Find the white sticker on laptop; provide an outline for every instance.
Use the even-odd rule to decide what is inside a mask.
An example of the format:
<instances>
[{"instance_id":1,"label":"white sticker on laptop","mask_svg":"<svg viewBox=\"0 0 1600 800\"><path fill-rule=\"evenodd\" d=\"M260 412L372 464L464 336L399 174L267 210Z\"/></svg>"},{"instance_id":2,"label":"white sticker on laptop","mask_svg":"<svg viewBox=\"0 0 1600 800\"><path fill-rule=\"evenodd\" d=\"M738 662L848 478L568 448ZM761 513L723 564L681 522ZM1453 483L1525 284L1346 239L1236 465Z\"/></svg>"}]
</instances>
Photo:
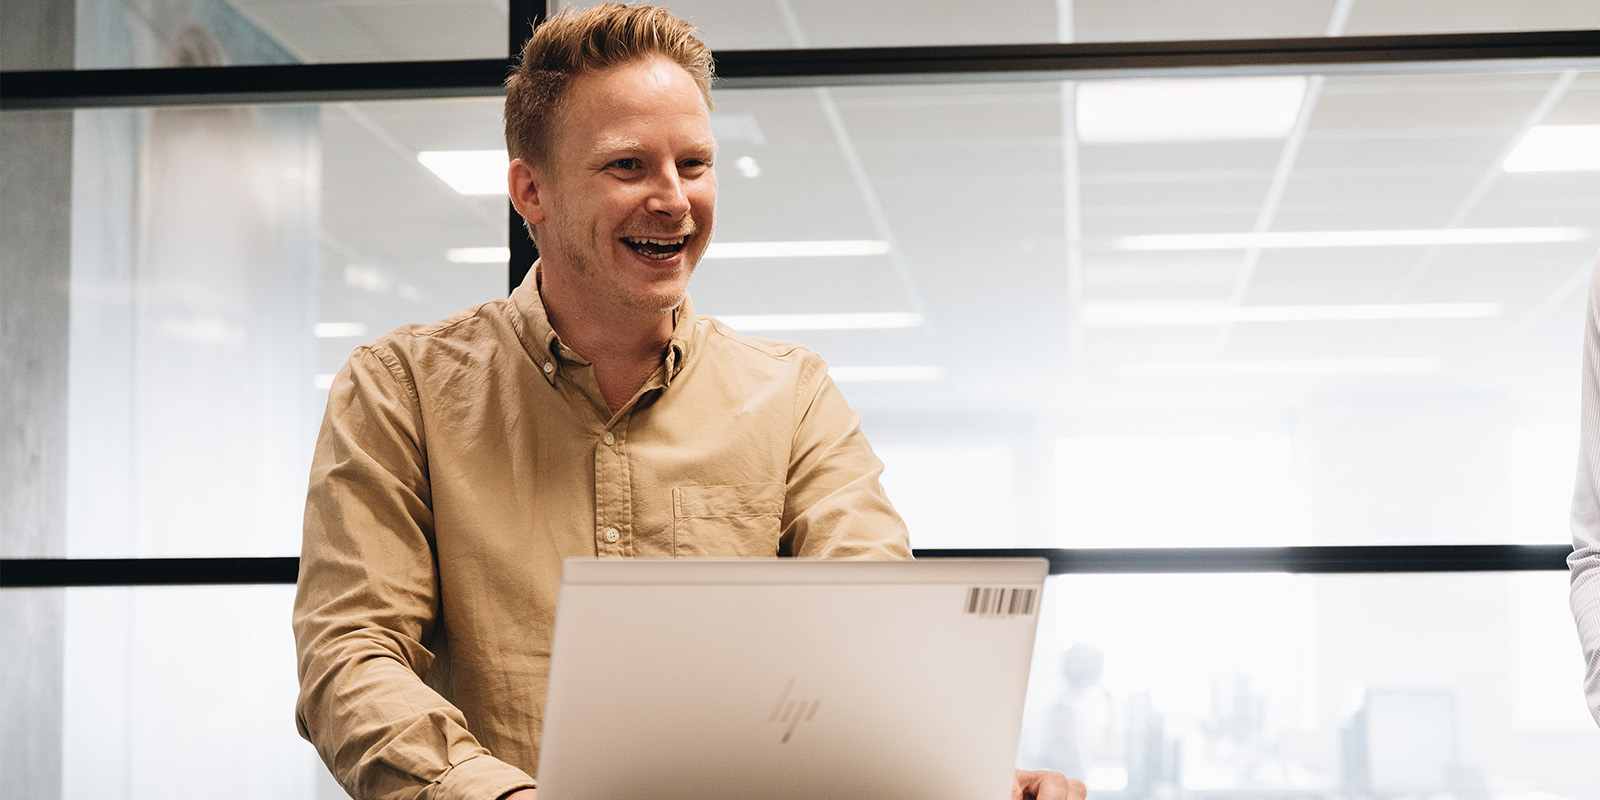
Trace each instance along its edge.
<instances>
[{"instance_id":1,"label":"white sticker on laptop","mask_svg":"<svg viewBox=\"0 0 1600 800\"><path fill-rule=\"evenodd\" d=\"M1032 587L968 587L964 609L964 613L989 618L1007 618L1032 615L1037 589Z\"/></svg>"}]
</instances>

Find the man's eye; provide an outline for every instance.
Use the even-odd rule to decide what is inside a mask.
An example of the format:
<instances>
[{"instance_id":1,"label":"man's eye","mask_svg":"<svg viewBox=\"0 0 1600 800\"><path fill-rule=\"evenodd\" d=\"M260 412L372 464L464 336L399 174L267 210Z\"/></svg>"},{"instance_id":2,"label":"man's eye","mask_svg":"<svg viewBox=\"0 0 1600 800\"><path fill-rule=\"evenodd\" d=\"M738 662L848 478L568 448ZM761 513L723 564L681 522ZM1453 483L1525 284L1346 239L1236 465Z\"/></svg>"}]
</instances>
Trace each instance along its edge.
<instances>
[{"instance_id":1,"label":"man's eye","mask_svg":"<svg viewBox=\"0 0 1600 800\"><path fill-rule=\"evenodd\" d=\"M623 158L612 162L612 167L623 170L635 170L641 168L641 163L639 159L631 158Z\"/></svg>"}]
</instances>

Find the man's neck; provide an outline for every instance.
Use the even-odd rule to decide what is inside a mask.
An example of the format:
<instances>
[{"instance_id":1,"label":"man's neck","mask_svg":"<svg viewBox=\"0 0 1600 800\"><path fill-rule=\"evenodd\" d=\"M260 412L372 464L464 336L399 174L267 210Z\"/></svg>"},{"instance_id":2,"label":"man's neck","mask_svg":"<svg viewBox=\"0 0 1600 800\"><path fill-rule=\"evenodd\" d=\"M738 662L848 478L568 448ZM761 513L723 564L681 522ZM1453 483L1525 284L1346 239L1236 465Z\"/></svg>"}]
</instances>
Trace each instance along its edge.
<instances>
[{"instance_id":1,"label":"man's neck","mask_svg":"<svg viewBox=\"0 0 1600 800\"><path fill-rule=\"evenodd\" d=\"M632 308L597 307L581 291L541 272L538 285L549 322L564 344L593 366L595 376L603 397L614 415L640 389L659 366L674 329L675 310L653 312Z\"/></svg>"}]
</instances>

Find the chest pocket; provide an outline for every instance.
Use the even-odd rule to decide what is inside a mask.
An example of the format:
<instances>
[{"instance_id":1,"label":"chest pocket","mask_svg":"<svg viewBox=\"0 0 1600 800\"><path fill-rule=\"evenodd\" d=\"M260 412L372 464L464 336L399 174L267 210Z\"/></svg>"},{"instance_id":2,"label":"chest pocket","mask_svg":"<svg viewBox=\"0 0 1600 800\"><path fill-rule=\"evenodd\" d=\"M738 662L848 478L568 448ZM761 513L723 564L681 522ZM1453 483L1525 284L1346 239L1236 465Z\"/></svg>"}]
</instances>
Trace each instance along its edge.
<instances>
[{"instance_id":1,"label":"chest pocket","mask_svg":"<svg viewBox=\"0 0 1600 800\"><path fill-rule=\"evenodd\" d=\"M784 496L782 483L686 486L673 488L673 553L680 557L771 557L777 555Z\"/></svg>"}]
</instances>

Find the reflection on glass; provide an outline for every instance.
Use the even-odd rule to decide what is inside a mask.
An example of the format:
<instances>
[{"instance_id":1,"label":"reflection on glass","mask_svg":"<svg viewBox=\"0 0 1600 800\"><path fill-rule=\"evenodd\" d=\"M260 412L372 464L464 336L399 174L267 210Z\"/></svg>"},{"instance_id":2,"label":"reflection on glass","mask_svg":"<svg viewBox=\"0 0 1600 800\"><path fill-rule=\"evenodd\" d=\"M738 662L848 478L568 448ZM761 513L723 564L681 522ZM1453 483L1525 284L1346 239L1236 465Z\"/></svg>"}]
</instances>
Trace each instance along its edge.
<instances>
[{"instance_id":1,"label":"reflection on glass","mask_svg":"<svg viewBox=\"0 0 1600 800\"><path fill-rule=\"evenodd\" d=\"M8 651L29 654L23 680L5 683L6 739L15 748L23 742L37 761L56 764L58 775L8 774L7 796L72 800L109 797L145 800L215 796L220 792L273 800L343 797L309 745L297 735L292 708L297 691L292 643L287 627L294 587L267 587L8 590L0 594L0 608L10 620L13 613L54 602L62 613L7 631L16 637ZM28 720L29 729L17 729L18 720Z\"/></svg>"},{"instance_id":2,"label":"reflection on glass","mask_svg":"<svg viewBox=\"0 0 1600 800\"><path fill-rule=\"evenodd\" d=\"M1291 437L1285 434L1142 436L1067 438L1058 443L1057 479L1059 540L1077 547L1105 547L1280 546L1299 543L1294 464Z\"/></svg>"},{"instance_id":3,"label":"reflection on glass","mask_svg":"<svg viewBox=\"0 0 1600 800\"><path fill-rule=\"evenodd\" d=\"M1073 86L1029 84L722 91L718 241L767 248L794 242L873 242L871 249L779 258L707 258L691 287L698 311L738 318L847 321L854 329L760 331L821 352L890 464L886 479L921 542L943 545L1115 546L1563 541L1554 472L1570 470L1582 294L1600 203L1600 171L1504 173L1498 162L1526 126L1577 124L1593 116L1600 75L1568 72L1439 76L1352 76L1306 81L1296 127L1269 140L1077 141ZM291 107L83 111L76 114L71 441L71 554L294 553L304 466L329 380L355 346L401 324L430 321L503 293L507 218L502 197L459 194L417 160L420 153L500 148L498 101L487 98ZM1225 249L1134 250L1122 246L1130 237L1441 229L1454 217L1457 230L1580 229L1580 241L1289 247L1244 243ZM889 328L848 321L891 319L912 321ZM1240 437L1275 445L1235 452ZM921 490L965 474L955 490ZM918 464L952 464L928 477ZM973 497L956 515L949 498ZM1524 430L1551 431L1541 445Z\"/></svg>"},{"instance_id":4,"label":"reflection on glass","mask_svg":"<svg viewBox=\"0 0 1600 800\"><path fill-rule=\"evenodd\" d=\"M383 0L355 3L286 3L275 0L78 0L76 16L77 67L81 69L113 69L124 68L503 58L506 54L507 8L494 0L441 0L434 2ZM216 43L215 58L200 61L175 57L173 42L198 34Z\"/></svg>"},{"instance_id":5,"label":"reflection on glass","mask_svg":"<svg viewBox=\"0 0 1600 800\"><path fill-rule=\"evenodd\" d=\"M1555 797L1584 800L1600 797L1585 759L1600 742L1583 705L1581 663L1564 605L1564 574L1554 572L1512 575L1378 576L1061 576L1048 583L1019 763L1054 766L1086 777L1092 796L1124 798L1184 797Z\"/></svg>"},{"instance_id":6,"label":"reflection on glass","mask_svg":"<svg viewBox=\"0 0 1600 800\"><path fill-rule=\"evenodd\" d=\"M1496 0L1459 0L1446 6L1422 3L1243 0L1010 0L1004 14L975 13L972 5L951 0L879 0L873 3L811 2L728 3L721 0L677 0L664 4L701 28L708 45L718 50L1221 39L1600 29L1600 12L1587 0L1543 0L1510 7ZM358 3L287 3L280 0L78 0L77 49L79 68L112 68L172 66L165 47L181 29L198 29L222 42L227 65L504 58L506 54L507 4L502 0L364 0ZM566 0L552 4L557 8L594 5L599 0Z\"/></svg>"},{"instance_id":7,"label":"reflection on glass","mask_svg":"<svg viewBox=\"0 0 1600 800\"><path fill-rule=\"evenodd\" d=\"M316 109L204 107L77 113L74 181L73 301L69 401L68 554L281 552L284 531L294 520L282 500L303 477L301 441L284 433L305 426L305 393L299 382L308 367L315 233Z\"/></svg>"},{"instance_id":8,"label":"reflection on glass","mask_svg":"<svg viewBox=\"0 0 1600 800\"><path fill-rule=\"evenodd\" d=\"M1597 800L1590 762L1600 737L1583 705L1581 659L1565 606L1565 574L1553 572L1510 574L1318 576L1260 575L1067 575L1049 579L1037 641L1019 764L1059 768L1087 779L1092 796L1112 798L1245 797L1363 798L1394 797ZM253 797L270 798L340 797L312 751L294 732L294 654L285 624L294 587L8 590L0 596L7 618L44 600L60 603L59 615L20 630L17 650L33 654L27 681L6 683L8 707L58 736L44 750L59 753L65 798L105 797L158 798L201 796L227 782L248 783ZM171 753L184 753L184 769L172 768Z\"/></svg>"},{"instance_id":9,"label":"reflection on glass","mask_svg":"<svg viewBox=\"0 0 1600 800\"><path fill-rule=\"evenodd\" d=\"M1173 79L1160 86L1279 100L1273 126L1234 131L1189 125L1191 113L1110 119L1103 98L1144 84L1101 82L723 91L718 98L723 164L750 159L760 171L722 170L718 239L743 243L854 240L883 241L884 253L844 257L707 260L692 287L698 310L717 315L789 318L895 313L917 316L917 327L888 330L774 330L761 335L804 342L848 375L921 376L840 383L889 465L884 479L921 540L993 546L1164 546L1412 543L1563 542L1565 492L1572 463L1583 282L1597 244L1600 176L1578 160L1555 172L1507 172L1502 163L1529 131L1594 123L1600 74L1567 70L1559 73L1300 77L1265 94L1253 81ZM990 524L949 525L956 507L996 510ZM1555 443L1533 453L1521 430L1548 430ZM952 492L929 489L962 472L974 476ZM940 454L900 459L902 445ZM924 475L935 458L960 466ZM1252 436L1272 447L1238 450Z\"/></svg>"},{"instance_id":10,"label":"reflection on glass","mask_svg":"<svg viewBox=\"0 0 1600 800\"><path fill-rule=\"evenodd\" d=\"M1515 12L1496 0L1459 0L1446 6L1416 2L1338 2L1331 0L1094 0L1009 0L1003 14L986 14L956 0L879 0L873 3L777 1L733 6L718 0L675 0L664 4L702 29L712 49L776 49L793 48L1222 39L1439 33L1600 28L1600 12L1584 0L1543 0L1519 5ZM556 7L588 7L599 0L561 0Z\"/></svg>"},{"instance_id":11,"label":"reflection on glass","mask_svg":"<svg viewBox=\"0 0 1600 800\"><path fill-rule=\"evenodd\" d=\"M73 212L65 538L23 555L91 557L152 556L289 555L297 552L307 466L331 377L355 346L403 323L431 321L505 292L505 263L454 263L448 253L466 247L505 249L505 199L459 196L417 161L417 153L435 144L466 149L496 140L497 102L447 100L316 106L207 107L75 112ZM9 556L20 544L10 537L3 544Z\"/></svg>"}]
</instances>

